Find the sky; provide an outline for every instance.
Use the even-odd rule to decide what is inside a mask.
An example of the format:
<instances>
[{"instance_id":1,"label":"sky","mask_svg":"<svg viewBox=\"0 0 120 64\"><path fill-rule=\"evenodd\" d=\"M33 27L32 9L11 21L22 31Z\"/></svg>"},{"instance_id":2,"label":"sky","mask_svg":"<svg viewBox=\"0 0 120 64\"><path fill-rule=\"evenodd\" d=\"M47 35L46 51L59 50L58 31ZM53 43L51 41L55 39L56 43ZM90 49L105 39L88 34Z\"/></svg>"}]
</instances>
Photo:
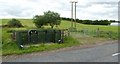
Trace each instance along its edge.
<instances>
[{"instance_id":1,"label":"sky","mask_svg":"<svg viewBox=\"0 0 120 64\"><path fill-rule=\"evenodd\" d=\"M52 11L59 13L61 17L66 17L70 18L71 16L71 5L70 0L0 0L0 18L33 18L33 16L38 15L43 15L44 13L45 12L49 10ZM84 19L99 20L107 20L105 19L112 20L118 20L118 4L119 0L77 0L78 2L76 8L76 14L77 12L76 17L79 19Z\"/></svg>"}]
</instances>

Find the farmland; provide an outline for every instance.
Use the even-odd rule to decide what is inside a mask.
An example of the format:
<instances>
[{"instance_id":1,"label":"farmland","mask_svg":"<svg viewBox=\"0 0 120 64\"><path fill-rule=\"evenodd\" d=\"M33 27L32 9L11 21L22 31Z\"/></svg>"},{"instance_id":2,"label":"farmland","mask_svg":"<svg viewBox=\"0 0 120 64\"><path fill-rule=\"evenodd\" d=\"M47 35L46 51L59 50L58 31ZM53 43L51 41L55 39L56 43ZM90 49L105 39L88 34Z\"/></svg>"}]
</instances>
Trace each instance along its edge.
<instances>
[{"instance_id":1,"label":"farmland","mask_svg":"<svg viewBox=\"0 0 120 64\"><path fill-rule=\"evenodd\" d=\"M29 48L27 48L23 50L19 50L18 46L16 45L18 44L14 44L17 42L12 41L11 38L10 34L12 33L8 33L10 29L11 30L20 30L33 29L37 29L33 23L31 19L17 19L20 20L24 27L20 28L6 28L6 27L1 29L0 27L1 31L2 29L2 33L3 49L3 55L14 54L18 54L27 53L39 51L50 50L50 46L51 47L54 47L52 48L51 49L56 49L60 48L65 47L76 45L80 45L82 42L82 44L87 43L85 44L94 43L98 41L102 41L111 40L113 39L98 37L94 37L90 36L88 37L82 34L83 33L75 32L71 32L71 37L67 37L69 38L66 39L66 43L64 44L62 44L58 45L60 44L55 44L48 46L49 45L45 46L44 44L40 44L40 47L36 47L32 46ZM105 31L106 32L110 31L114 33L115 33L115 41L118 37L116 36L118 32L118 27L116 26L111 26L95 25L88 25L77 23L77 30L82 30L87 29L89 31L95 30L99 28L101 31ZM59 25L61 26L55 27L53 28L55 29L66 29L70 28L71 24L71 23L70 21L62 20L61 24ZM4 20L0 21L0 25L6 25L7 23L10 19L2 19ZM50 28L50 26L45 26L42 28ZM89 43L85 41L87 40L85 39L89 40ZM114 36L112 33L111 35ZM74 38L71 38L73 37L74 35ZM79 44L78 42L79 40ZM68 44L69 42L69 46ZM77 43L74 43L75 42Z\"/></svg>"},{"instance_id":2,"label":"farmland","mask_svg":"<svg viewBox=\"0 0 120 64\"><path fill-rule=\"evenodd\" d=\"M90 30L100 28L102 30L109 31L118 32L118 26L110 26L96 25L88 25L77 23L77 28L78 30L82 29L87 28ZM30 28L36 28L31 19L19 19L21 22L25 27L25 28L29 27ZM62 21L59 27L61 29L66 29L70 27L71 26L71 22L70 21L62 20ZM0 22L1 23L3 24L0 24L0 25L4 25L8 23L7 22L11 19L4 19L1 21ZM47 27L49 27L48 25ZM46 26L45 25L45 27L46 27Z\"/></svg>"}]
</instances>

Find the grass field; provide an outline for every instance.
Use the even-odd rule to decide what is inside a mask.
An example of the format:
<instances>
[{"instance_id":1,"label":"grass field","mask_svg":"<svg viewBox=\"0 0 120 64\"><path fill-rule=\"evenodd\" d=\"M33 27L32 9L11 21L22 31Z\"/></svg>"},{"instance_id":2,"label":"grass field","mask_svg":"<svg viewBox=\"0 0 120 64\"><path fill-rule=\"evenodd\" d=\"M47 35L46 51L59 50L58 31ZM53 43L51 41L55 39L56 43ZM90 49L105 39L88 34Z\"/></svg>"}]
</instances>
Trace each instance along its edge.
<instances>
[{"instance_id":1,"label":"grass field","mask_svg":"<svg viewBox=\"0 0 120 64\"><path fill-rule=\"evenodd\" d=\"M88 25L77 23L77 28L78 30L85 29L85 28L89 30L93 30L99 28L101 29L99 30L109 31L118 32L118 26L109 26L97 25ZM71 22L67 21L62 21L62 24L61 22L60 28L63 28L61 29L65 28L69 28L71 26Z\"/></svg>"},{"instance_id":2,"label":"grass field","mask_svg":"<svg viewBox=\"0 0 120 64\"><path fill-rule=\"evenodd\" d=\"M100 28L100 30L103 30L103 31L113 31L113 32L118 32L118 26L103 26L103 25L85 25L85 24L80 24L80 23L77 23L77 28L79 31L80 29L85 29L85 28L89 30L93 30L98 28ZM29 28L36 28L35 25L33 24L33 20L30 19L17 19L20 20L21 22L26 28L29 27ZM68 28L71 27L71 22L65 20L62 20L62 21L59 27L60 29L66 29ZM4 25L7 24L8 21L9 21L10 19L2 19L2 22L0 21L0 25ZM2 24L1 23L2 23Z\"/></svg>"},{"instance_id":3,"label":"grass field","mask_svg":"<svg viewBox=\"0 0 120 64\"><path fill-rule=\"evenodd\" d=\"M81 34L71 33L73 37L68 37L65 42L66 42L66 43L59 45L60 44L55 44L48 46L50 45L41 45L41 44L37 47L32 46L23 50L19 50L18 46L17 46L16 42L11 40L11 33L8 33L9 30L21 30L32 29L36 29L36 28L31 19L17 19L20 20L24 27L20 28L0 28L2 31L2 38L3 48L2 46L3 50L3 55L14 54L20 54L33 52L38 51L42 51L56 49L64 47L72 46L76 45L80 45L80 43L85 44L83 43L88 44L88 42L86 42L86 39L89 40L90 43L94 43L98 41L105 41L110 39L108 38L92 37L93 36L86 37L85 35L85 38L83 34L83 37ZM91 31L99 28L100 30L105 31L110 31L115 33L118 33L118 27L116 26L111 26L95 25L89 25L81 24L77 23L77 28L78 30L87 29L89 31ZM57 29L59 28L60 29L66 29L70 28L71 24L71 23L70 21L62 20L61 24L60 25ZM8 23L7 22L11 19L2 19L2 21L0 21L0 25L4 25ZM43 26L46 28L50 28L50 26ZM114 36L113 33L112 36ZM114 37L117 38L117 37L118 36ZM118 34L114 34L116 35ZM78 42L79 40L79 44Z\"/></svg>"}]
</instances>

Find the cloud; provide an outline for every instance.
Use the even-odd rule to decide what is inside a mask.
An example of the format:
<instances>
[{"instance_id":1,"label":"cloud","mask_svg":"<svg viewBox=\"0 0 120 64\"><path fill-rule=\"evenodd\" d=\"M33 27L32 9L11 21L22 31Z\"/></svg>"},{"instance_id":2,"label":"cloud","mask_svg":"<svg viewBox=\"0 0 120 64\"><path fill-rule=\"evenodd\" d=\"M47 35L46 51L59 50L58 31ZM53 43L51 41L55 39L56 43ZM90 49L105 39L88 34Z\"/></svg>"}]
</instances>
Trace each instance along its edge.
<instances>
[{"instance_id":1,"label":"cloud","mask_svg":"<svg viewBox=\"0 0 120 64\"><path fill-rule=\"evenodd\" d=\"M42 15L43 13L44 12L49 10L54 11L60 13L61 16L64 17L72 17L70 16L71 14L71 7L70 0L56 0L58 1L54 0L0 0L0 12L3 12L1 13L0 14L0 18L9 18L13 17L20 18L31 18L35 15ZM82 19L110 19L117 20L117 18L118 10L117 12L118 6L118 0L106 0L108 1L102 0L78 0L77 7L77 18Z\"/></svg>"},{"instance_id":2,"label":"cloud","mask_svg":"<svg viewBox=\"0 0 120 64\"><path fill-rule=\"evenodd\" d=\"M106 19L113 20L111 19L118 20L118 6L117 2L90 2L85 5L79 5L78 10L80 13L79 12L78 17L81 17L81 19Z\"/></svg>"},{"instance_id":3,"label":"cloud","mask_svg":"<svg viewBox=\"0 0 120 64\"><path fill-rule=\"evenodd\" d=\"M9 18L10 17L11 18L11 17L25 17L25 16L29 16L29 15L25 15L25 13L24 12L28 13L28 12L26 12L28 10L31 11L32 14L32 10L31 7L29 6L30 4L25 5L25 3L22 3L21 1L18 0L12 1L12 0L10 2L8 1L3 0L2 2L0 2L0 7L1 9L0 9L0 12L2 12L2 13L0 13L0 17L3 18L5 17L5 18ZM27 3L27 2L26 2ZM24 13L24 14L23 13ZM23 14L23 15L22 15Z\"/></svg>"}]
</instances>

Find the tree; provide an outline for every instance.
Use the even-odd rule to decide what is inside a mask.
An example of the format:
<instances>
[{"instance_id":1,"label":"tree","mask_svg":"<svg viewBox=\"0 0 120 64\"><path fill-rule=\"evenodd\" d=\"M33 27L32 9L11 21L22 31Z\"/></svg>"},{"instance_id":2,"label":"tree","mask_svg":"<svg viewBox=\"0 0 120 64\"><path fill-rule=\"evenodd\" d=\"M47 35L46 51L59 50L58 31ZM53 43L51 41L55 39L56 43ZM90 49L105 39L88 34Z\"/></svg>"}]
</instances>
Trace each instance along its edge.
<instances>
[{"instance_id":1,"label":"tree","mask_svg":"<svg viewBox=\"0 0 120 64\"><path fill-rule=\"evenodd\" d=\"M60 15L58 13L50 11L46 11L48 12L44 12L44 16L47 23L50 24L51 28L53 28L55 24L56 25L60 25L61 21Z\"/></svg>"},{"instance_id":2,"label":"tree","mask_svg":"<svg viewBox=\"0 0 120 64\"><path fill-rule=\"evenodd\" d=\"M11 27L23 27L23 26L20 22L19 20L13 18L13 19L8 22L8 26Z\"/></svg>"},{"instance_id":3,"label":"tree","mask_svg":"<svg viewBox=\"0 0 120 64\"><path fill-rule=\"evenodd\" d=\"M61 21L60 15L58 13L50 11L46 11L48 12L44 12L44 15L36 15L33 19L33 23L35 23L36 27L40 28L44 25L48 25L48 23L51 27L52 28L53 28L55 24L56 26L59 25L60 25Z\"/></svg>"},{"instance_id":4,"label":"tree","mask_svg":"<svg viewBox=\"0 0 120 64\"><path fill-rule=\"evenodd\" d=\"M47 24L46 20L45 22L45 17L41 15L40 16L36 15L33 19L33 23L35 23L35 26L39 28L43 27L42 26Z\"/></svg>"}]
</instances>

